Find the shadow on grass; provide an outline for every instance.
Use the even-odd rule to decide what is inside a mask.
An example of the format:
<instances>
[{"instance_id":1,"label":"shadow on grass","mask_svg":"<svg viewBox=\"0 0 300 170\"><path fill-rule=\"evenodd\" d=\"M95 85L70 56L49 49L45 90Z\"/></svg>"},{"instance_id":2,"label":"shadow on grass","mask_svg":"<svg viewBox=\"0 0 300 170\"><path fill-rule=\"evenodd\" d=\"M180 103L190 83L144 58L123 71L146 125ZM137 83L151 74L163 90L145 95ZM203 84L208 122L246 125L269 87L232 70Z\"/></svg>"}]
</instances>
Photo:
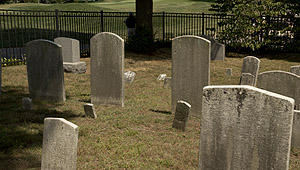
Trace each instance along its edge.
<instances>
[{"instance_id":1,"label":"shadow on grass","mask_svg":"<svg viewBox=\"0 0 300 170\"><path fill-rule=\"evenodd\" d=\"M173 114L169 111L165 111L157 110L149 109L149 111L156 112L156 113L169 114Z\"/></svg>"}]
</instances>

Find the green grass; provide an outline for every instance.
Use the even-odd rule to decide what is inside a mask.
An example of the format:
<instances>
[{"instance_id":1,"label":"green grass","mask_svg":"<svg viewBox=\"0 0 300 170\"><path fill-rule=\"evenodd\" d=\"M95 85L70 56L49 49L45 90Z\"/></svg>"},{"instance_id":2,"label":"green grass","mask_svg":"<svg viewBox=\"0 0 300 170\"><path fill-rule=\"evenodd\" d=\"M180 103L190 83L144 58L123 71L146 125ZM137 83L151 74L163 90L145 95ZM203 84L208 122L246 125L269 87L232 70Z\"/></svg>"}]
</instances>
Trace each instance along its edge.
<instances>
[{"instance_id":1,"label":"green grass","mask_svg":"<svg viewBox=\"0 0 300 170\"><path fill-rule=\"evenodd\" d=\"M69 11L102 11L100 10L107 11L111 11L118 12L116 11L124 12L135 11L135 0L105 0L102 2L80 3L54 4L40 4L34 3L20 4L16 4L0 5L0 9L19 9L28 10L56 10L54 9ZM208 10L213 2L214 4L214 0L153 0L153 7L154 12L186 12L201 13L203 12L208 13L212 13Z\"/></svg>"},{"instance_id":2,"label":"green grass","mask_svg":"<svg viewBox=\"0 0 300 170\"><path fill-rule=\"evenodd\" d=\"M63 117L79 126L79 136L77 170L122 169L171 169L189 170L197 169L200 122L199 118L191 117L188 123L187 132L182 132L171 128L174 114L169 114L171 110L171 90L163 88L163 82L155 80L158 75L164 73L171 77L171 55L170 49L161 49L152 55L143 55L126 52L125 69L136 72L134 83L125 85L125 107L101 106L95 106L98 119L85 118L83 110L83 106L86 102L90 102L90 61L88 57L80 60L87 62L87 73L78 75L65 73L65 86L67 97L66 103L44 103L34 102L34 109L30 111L21 110L21 98L29 96L26 71L26 66L4 67L2 71L2 94L0 98L0 169L13 170L23 170L27 169L36 170L40 168L42 145L43 121L45 117ZM249 55L254 55L261 58L260 72L277 69L288 71L291 66L300 64L300 54L287 54L281 53L264 55L244 53L227 53L226 61L211 61L211 85L223 85L238 84L242 62L242 57ZM293 148L290 155L290 170L300 169L300 149ZM230 77L225 76L225 68L232 68L234 74Z\"/></svg>"}]
</instances>

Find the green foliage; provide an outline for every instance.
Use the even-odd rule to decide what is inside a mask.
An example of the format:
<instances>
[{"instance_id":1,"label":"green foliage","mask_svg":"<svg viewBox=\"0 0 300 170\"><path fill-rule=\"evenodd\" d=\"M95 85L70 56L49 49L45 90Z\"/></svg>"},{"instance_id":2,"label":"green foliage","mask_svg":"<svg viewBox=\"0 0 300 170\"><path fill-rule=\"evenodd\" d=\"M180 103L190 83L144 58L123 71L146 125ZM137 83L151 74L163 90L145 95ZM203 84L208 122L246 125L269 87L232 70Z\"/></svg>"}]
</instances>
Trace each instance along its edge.
<instances>
[{"instance_id":1,"label":"green foliage","mask_svg":"<svg viewBox=\"0 0 300 170\"><path fill-rule=\"evenodd\" d=\"M0 4L4 4L9 3L12 1L10 0L0 0Z\"/></svg>"},{"instance_id":2,"label":"green foliage","mask_svg":"<svg viewBox=\"0 0 300 170\"><path fill-rule=\"evenodd\" d=\"M38 3L39 0L23 0L19 2L26 3Z\"/></svg>"},{"instance_id":3,"label":"green foliage","mask_svg":"<svg viewBox=\"0 0 300 170\"><path fill-rule=\"evenodd\" d=\"M154 52L156 48L155 49L154 40L154 35L149 30L145 30L143 31L139 31L136 35L128 37L128 39L126 42L125 46L126 50L138 53L146 54L150 54Z\"/></svg>"},{"instance_id":4,"label":"green foliage","mask_svg":"<svg viewBox=\"0 0 300 170\"><path fill-rule=\"evenodd\" d=\"M12 66L21 65L26 65L26 57L24 57L24 61L20 60L22 59L11 58L9 59L5 58L1 58L1 63L2 67Z\"/></svg>"}]
</instances>

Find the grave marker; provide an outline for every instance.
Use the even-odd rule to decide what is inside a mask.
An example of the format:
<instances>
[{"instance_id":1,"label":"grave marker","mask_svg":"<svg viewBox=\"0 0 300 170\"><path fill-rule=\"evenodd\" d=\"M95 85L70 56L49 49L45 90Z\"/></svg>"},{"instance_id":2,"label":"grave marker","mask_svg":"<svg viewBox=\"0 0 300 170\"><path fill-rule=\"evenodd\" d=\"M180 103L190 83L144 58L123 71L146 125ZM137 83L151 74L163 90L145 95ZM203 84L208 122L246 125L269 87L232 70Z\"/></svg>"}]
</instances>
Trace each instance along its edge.
<instances>
[{"instance_id":1,"label":"grave marker","mask_svg":"<svg viewBox=\"0 0 300 170\"><path fill-rule=\"evenodd\" d=\"M199 37L202 37L210 41L211 43L211 60L220 60L224 61L225 57L225 45L220 43L217 41L212 37L206 35L202 35Z\"/></svg>"},{"instance_id":2,"label":"grave marker","mask_svg":"<svg viewBox=\"0 0 300 170\"><path fill-rule=\"evenodd\" d=\"M259 69L260 64L260 60L257 58L253 56L248 56L244 58L243 61L242 69L241 74L245 73L249 73L253 75L254 77L254 86L256 85L257 77Z\"/></svg>"},{"instance_id":3,"label":"grave marker","mask_svg":"<svg viewBox=\"0 0 300 170\"><path fill-rule=\"evenodd\" d=\"M241 74L240 83L238 84L243 85L247 85L254 86L255 78L252 74L248 73L243 73Z\"/></svg>"},{"instance_id":4,"label":"grave marker","mask_svg":"<svg viewBox=\"0 0 300 170\"><path fill-rule=\"evenodd\" d=\"M178 101L177 104L175 113L175 117L174 118L172 127L176 129L178 129L182 131L185 131L187 124L188 119L191 106L189 103L182 101Z\"/></svg>"},{"instance_id":5,"label":"grave marker","mask_svg":"<svg viewBox=\"0 0 300 170\"><path fill-rule=\"evenodd\" d=\"M291 66L290 68L290 72L295 74L299 76L300 76L300 66Z\"/></svg>"}]
</instances>

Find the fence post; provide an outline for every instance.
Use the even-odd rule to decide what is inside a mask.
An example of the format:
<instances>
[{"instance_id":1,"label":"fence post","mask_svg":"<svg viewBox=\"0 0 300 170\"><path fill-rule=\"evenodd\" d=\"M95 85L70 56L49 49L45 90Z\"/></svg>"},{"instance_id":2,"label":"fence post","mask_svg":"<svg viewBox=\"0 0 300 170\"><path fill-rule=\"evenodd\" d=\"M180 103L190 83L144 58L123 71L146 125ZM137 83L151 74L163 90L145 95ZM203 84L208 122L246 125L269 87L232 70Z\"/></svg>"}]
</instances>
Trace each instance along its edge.
<instances>
[{"instance_id":1,"label":"fence post","mask_svg":"<svg viewBox=\"0 0 300 170\"><path fill-rule=\"evenodd\" d=\"M204 13L202 13L202 35L204 35Z\"/></svg>"},{"instance_id":2,"label":"fence post","mask_svg":"<svg viewBox=\"0 0 300 170\"><path fill-rule=\"evenodd\" d=\"M104 32L104 21L103 14L103 10L101 10L101 32Z\"/></svg>"},{"instance_id":3,"label":"fence post","mask_svg":"<svg viewBox=\"0 0 300 170\"><path fill-rule=\"evenodd\" d=\"M61 36L60 35L59 24L59 16L58 11L59 13L58 9L55 9L56 25L57 37Z\"/></svg>"},{"instance_id":4,"label":"fence post","mask_svg":"<svg viewBox=\"0 0 300 170\"><path fill-rule=\"evenodd\" d=\"M165 12L163 10L163 18L162 22L163 28L163 42L165 39Z\"/></svg>"}]
</instances>

